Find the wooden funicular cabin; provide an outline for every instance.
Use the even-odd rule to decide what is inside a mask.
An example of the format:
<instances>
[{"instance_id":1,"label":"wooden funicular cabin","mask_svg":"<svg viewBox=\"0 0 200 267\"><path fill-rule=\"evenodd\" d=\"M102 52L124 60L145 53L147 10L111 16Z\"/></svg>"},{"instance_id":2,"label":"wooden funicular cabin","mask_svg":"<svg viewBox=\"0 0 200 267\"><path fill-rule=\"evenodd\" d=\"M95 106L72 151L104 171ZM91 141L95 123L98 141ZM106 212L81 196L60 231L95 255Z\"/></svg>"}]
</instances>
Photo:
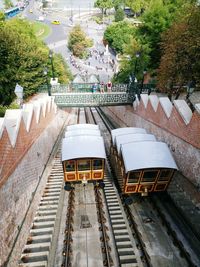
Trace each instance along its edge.
<instances>
[{"instance_id":1,"label":"wooden funicular cabin","mask_svg":"<svg viewBox=\"0 0 200 267\"><path fill-rule=\"evenodd\" d=\"M77 126L77 130L69 131L70 135L64 138L62 144L62 160L64 176L65 184L65 189L69 191L72 187L72 184L77 183L82 183L86 184L88 182L98 183L103 187L103 182L105 170L105 162L106 156L104 142L99 130L89 130L88 128L84 131L82 127L79 131Z\"/></svg>"},{"instance_id":2,"label":"wooden funicular cabin","mask_svg":"<svg viewBox=\"0 0 200 267\"><path fill-rule=\"evenodd\" d=\"M157 142L155 136L150 134L134 134L130 133L132 134L115 135L113 142L113 161L115 161L115 166L118 166L118 171L120 168L121 176L122 177L118 177L120 186L122 192L126 194L139 193L144 196L151 192L157 192L166 190L173 175L175 170L177 170L176 164L167 145L161 142Z\"/></svg>"}]
</instances>

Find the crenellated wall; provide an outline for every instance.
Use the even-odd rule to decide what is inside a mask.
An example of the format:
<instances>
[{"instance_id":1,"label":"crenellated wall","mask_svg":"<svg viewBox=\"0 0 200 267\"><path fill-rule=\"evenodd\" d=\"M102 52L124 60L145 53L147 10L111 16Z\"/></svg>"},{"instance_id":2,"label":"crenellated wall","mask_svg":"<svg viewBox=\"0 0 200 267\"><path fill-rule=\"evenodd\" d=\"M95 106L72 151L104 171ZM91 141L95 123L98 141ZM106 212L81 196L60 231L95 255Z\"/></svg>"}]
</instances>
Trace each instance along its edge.
<instances>
[{"instance_id":1,"label":"crenellated wall","mask_svg":"<svg viewBox=\"0 0 200 267\"><path fill-rule=\"evenodd\" d=\"M170 148L174 156L180 171L185 176L196 186L200 186L200 143L200 104L195 105L196 109L193 114L186 102L183 100L175 100L172 104L167 97L158 98L155 94L151 96L145 95L141 95L141 100L136 99L132 107L130 106L116 106L104 108L107 114L116 119L120 126L129 126L145 128L148 132L154 134L158 140L166 142Z\"/></svg>"},{"instance_id":2,"label":"crenellated wall","mask_svg":"<svg viewBox=\"0 0 200 267\"><path fill-rule=\"evenodd\" d=\"M29 104L24 104L23 109L17 110L7 110L5 114L4 118L0 118L0 183L0 187L4 184L6 180L13 171L34 142L39 136L47 126L56 116L57 108L52 97L47 97Z\"/></svg>"},{"instance_id":3,"label":"crenellated wall","mask_svg":"<svg viewBox=\"0 0 200 267\"><path fill-rule=\"evenodd\" d=\"M48 175L42 178L43 171L47 172L49 168L45 168L55 142L66 120L74 122L74 115L70 116L71 108L65 111L57 110L53 97L46 97L29 104L24 105L22 110L8 110L4 118L0 118L0 238L0 266L4 266L6 260L8 260L8 255L12 252L9 258L10 262L7 266L17 266L16 262L19 259L22 248L26 239L36 210L47 179ZM25 222L23 222L30 203L31 203ZM23 223L23 230L21 228ZM12 248L15 243L14 249ZM17 241L15 244L16 237Z\"/></svg>"}]
</instances>

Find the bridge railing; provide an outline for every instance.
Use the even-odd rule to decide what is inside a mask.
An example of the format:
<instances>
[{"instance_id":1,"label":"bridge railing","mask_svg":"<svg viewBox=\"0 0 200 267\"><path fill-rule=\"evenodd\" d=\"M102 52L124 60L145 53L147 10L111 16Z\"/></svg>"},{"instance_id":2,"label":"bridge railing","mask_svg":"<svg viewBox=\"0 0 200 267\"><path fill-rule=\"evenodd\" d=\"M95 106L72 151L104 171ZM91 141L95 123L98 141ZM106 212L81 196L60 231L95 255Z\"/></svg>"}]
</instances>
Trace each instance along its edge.
<instances>
[{"instance_id":1,"label":"bridge railing","mask_svg":"<svg viewBox=\"0 0 200 267\"><path fill-rule=\"evenodd\" d=\"M55 85L51 86L51 92L52 94L61 93L91 93L92 91L92 87L95 83L71 83L67 85ZM112 92L124 92L134 94L150 93L154 91L157 91L155 84L143 84L137 83L135 84L130 86L127 84L113 84L111 91ZM38 92L48 92L47 87L45 84L38 89ZM97 92L100 91L100 86L101 85L97 84ZM106 94L107 90L106 84L104 87L104 91Z\"/></svg>"}]
</instances>

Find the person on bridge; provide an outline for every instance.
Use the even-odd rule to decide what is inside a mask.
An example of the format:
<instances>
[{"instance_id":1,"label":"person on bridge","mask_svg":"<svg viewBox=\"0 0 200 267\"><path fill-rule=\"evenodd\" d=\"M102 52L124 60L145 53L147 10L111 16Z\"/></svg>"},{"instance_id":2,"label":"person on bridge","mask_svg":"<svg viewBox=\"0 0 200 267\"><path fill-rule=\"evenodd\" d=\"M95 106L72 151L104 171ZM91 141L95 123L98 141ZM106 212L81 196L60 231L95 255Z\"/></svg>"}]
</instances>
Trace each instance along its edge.
<instances>
[{"instance_id":1,"label":"person on bridge","mask_svg":"<svg viewBox=\"0 0 200 267\"><path fill-rule=\"evenodd\" d=\"M105 83L101 82L100 87L100 93L104 93L104 84Z\"/></svg>"},{"instance_id":2,"label":"person on bridge","mask_svg":"<svg viewBox=\"0 0 200 267\"><path fill-rule=\"evenodd\" d=\"M110 80L107 84L107 91L110 92L111 92L112 88L112 82Z\"/></svg>"}]
</instances>

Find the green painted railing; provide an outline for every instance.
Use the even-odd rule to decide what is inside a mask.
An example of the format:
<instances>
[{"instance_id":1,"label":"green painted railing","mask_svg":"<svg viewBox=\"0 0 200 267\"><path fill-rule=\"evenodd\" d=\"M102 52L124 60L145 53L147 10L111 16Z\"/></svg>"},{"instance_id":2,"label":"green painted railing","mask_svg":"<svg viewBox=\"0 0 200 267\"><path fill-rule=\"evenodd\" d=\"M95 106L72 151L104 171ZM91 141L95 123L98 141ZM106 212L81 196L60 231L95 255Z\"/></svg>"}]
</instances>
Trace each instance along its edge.
<instances>
[{"instance_id":1,"label":"green painted railing","mask_svg":"<svg viewBox=\"0 0 200 267\"><path fill-rule=\"evenodd\" d=\"M75 84L72 83L68 85L63 85L51 86L51 95L55 96L55 101L58 106L68 106L72 107L83 106L98 106L117 105L132 104L135 99L136 94L140 100L140 94L145 93L151 94L150 93L155 90L155 86L149 84L147 85L136 84L129 86L126 84L115 84L112 86L112 90L108 92L106 86L104 88L104 92L100 93L99 85L94 93L92 89L93 84L89 83ZM47 87L40 88L40 92L47 92Z\"/></svg>"}]
</instances>

